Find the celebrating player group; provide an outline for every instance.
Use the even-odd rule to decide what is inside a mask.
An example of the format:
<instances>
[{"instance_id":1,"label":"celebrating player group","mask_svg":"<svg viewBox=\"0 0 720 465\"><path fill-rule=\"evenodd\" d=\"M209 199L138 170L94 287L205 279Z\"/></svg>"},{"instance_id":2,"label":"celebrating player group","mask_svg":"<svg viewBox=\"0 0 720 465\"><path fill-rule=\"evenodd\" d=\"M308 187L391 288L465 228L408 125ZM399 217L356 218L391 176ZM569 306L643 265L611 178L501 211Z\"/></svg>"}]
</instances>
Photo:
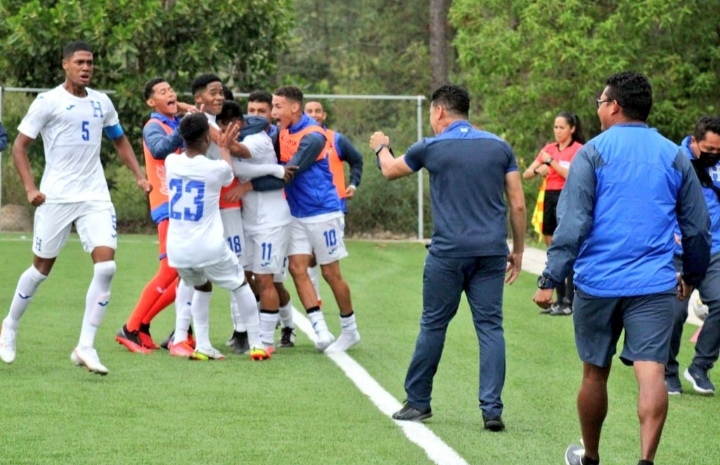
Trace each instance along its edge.
<instances>
[{"instance_id":1,"label":"celebrating player group","mask_svg":"<svg viewBox=\"0 0 720 465\"><path fill-rule=\"evenodd\" d=\"M32 264L21 276L0 333L0 359L6 363L15 362L18 325L37 289L47 277L74 224L84 248L93 259L94 273L88 290L80 338L70 357L73 363L101 376L108 373L94 347L95 335L109 304L117 244L116 216L100 160L102 133L111 140L120 158L134 174L139 188L149 196L150 214L158 229L160 267L142 291L138 303L114 339L133 353L148 353L163 346L174 356L200 360L220 360L225 358L209 339L209 305L213 284L230 292L232 333L226 344L235 354L246 354L253 360L269 360L277 347L294 347L295 334L291 298L283 283L288 270L316 334L315 347L321 351L344 351L360 342L349 286L341 274L340 260L348 255L344 242L345 200L353 197L362 177L362 156L344 136L323 126L326 115L318 101L304 105L302 90L292 86L278 88L273 94L261 91L251 93L245 114L217 75L201 74L192 83L193 104L179 102L171 84L160 77L147 82L143 96L152 113L143 130L144 174L108 96L88 88L93 72L93 50L79 40L64 47L62 64L67 79L58 87L38 95L19 127L12 155L31 204L37 207L34 223ZM321 308L317 266L332 291L340 311L341 333L337 338L328 330ZM175 330L158 346L149 333L153 317L174 302L176 313ZM26 149L41 134L47 161L39 189L35 187ZM350 165L350 182L346 187L343 160ZM281 326L277 342L274 332Z\"/></svg>"}]
</instances>

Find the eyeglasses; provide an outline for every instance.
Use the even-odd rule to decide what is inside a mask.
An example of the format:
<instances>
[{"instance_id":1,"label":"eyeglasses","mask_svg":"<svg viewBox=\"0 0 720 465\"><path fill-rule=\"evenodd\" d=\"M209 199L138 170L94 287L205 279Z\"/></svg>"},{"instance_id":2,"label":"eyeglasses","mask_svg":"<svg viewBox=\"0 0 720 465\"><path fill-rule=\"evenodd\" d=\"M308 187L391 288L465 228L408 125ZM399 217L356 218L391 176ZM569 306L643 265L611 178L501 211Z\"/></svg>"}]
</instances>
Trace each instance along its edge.
<instances>
[{"instance_id":1,"label":"eyeglasses","mask_svg":"<svg viewBox=\"0 0 720 465\"><path fill-rule=\"evenodd\" d=\"M599 108L601 104L611 102L616 100L614 99L605 99L607 100L596 99L596 104L598 109Z\"/></svg>"}]
</instances>

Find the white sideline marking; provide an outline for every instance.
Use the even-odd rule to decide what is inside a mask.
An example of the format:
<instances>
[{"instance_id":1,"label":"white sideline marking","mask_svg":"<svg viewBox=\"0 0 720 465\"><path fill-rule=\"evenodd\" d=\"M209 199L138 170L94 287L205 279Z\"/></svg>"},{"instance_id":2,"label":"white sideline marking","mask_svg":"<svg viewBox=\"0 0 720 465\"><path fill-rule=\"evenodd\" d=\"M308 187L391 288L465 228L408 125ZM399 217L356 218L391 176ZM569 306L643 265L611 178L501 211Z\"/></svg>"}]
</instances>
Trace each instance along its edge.
<instances>
[{"instance_id":1,"label":"white sideline marking","mask_svg":"<svg viewBox=\"0 0 720 465\"><path fill-rule=\"evenodd\" d=\"M365 369L346 353L342 352L325 353L335 364L339 366L350 380L355 384L357 388L373 402L381 412L390 418L393 413L403 406L375 380ZM393 420L403 431L408 439L422 448L434 463L440 465L469 465L466 461L453 449L445 443L427 427L419 422L398 421ZM311 324L306 316L293 307L295 325L306 334L314 343L316 336Z\"/></svg>"}]
</instances>

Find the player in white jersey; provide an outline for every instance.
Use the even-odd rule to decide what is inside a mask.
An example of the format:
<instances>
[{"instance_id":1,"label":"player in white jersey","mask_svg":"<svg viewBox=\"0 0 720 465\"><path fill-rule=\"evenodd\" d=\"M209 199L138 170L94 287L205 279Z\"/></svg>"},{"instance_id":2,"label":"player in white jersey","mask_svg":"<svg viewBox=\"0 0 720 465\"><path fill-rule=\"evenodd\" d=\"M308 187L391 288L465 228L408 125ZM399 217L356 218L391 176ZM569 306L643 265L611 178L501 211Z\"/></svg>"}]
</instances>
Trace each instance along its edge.
<instances>
[{"instance_id":1,"label":"player in white jersey","mask_svg":"<svg viewBox=\"0 0 720 465\"><path fill-rule=\"evenodd\" d=\"M238 305L241 317L247 329L250 341L250 357L254 360L264 360L270 358L270 353L260 342L258 317L254 296L248 285L236 255L228 248L224 237L219 208L220 191L222 187L230 185L234 178L229 148L239 130L239 125L233 125L221 136L220 145L222 160L211 160L205 156L211 141L209 124L205 115L193 114L184 118L180 125L180 132L185 143L186 151L180 155L166 160L166 169L169 191L169 226L167 248L169 265L176 269L182 280L195 287L191 308L195 333L196 349L192 358L200 360L223 359L223 355L211 345L209 338L209 306L213 283L230 291ZM180 343L187 334L186 328L175 328L174 344Z\"/></svg>"},{"instance_id":2,"label":"player in white jersey","mask_svg":"<svg viewBox=\"0 0 720 465\"><path fill-rule=\"evenodd\" d=\"M67 240L74 222L85 251L90 253L94 264L94 273L86 297L86 304L79 344L72 352L71 359L74 364L85 367L91 372L105 375L109 371L100 361L94 346L94 339L109 302L111 283L116 270L114 255L117 244L116 217L100 160L102 133L111 139L119 157L135 175L139 187L147 194L152 188L139 166L132 148L119 123L117 112L108 97L87 87L92 76L94 63L92 51L86 43L75 41L64 47L62 64L66 75L65 83L50 91L39 94L18 128L19 133L13 147L13 158L31 204L37 207L34 220L33 263L20 277L7 317L3 321L0 337L0 359L7 363L13 363L16 353L15 336L19 322L36 290L49 274L57 256ZM30 168L27 150L38 134L42 134L46 163L39 191L36 186Z\"/></svg>"},{"instance_id":3,"label":"player in white jersey","mask_svg":"<svg viewBox=\"0 0 720 465\"><path fill-rule=\"evenodd\" d=\"M279 319L280 297L274 282L274 276L282 273L289 239L290 210L282 189L263 192L258 192L241 188L243 205L242 211L243 225L246 236L245 248L246 264L246 271L252 272L260 297L260 331L261 341L267 346L274 346L274 331ZM263 117L248 117L244 122L242 133L242 143L250 150L251 158L243 160L233 159L233 169L243 184L261 176L270 175L283 179L287 169L278 164L272 141L266 130L270 123ZM221 115L217 119L221 127L233 121L243 121L242 111L236 102L225 102Z\"/></svg>"}]
</instances>

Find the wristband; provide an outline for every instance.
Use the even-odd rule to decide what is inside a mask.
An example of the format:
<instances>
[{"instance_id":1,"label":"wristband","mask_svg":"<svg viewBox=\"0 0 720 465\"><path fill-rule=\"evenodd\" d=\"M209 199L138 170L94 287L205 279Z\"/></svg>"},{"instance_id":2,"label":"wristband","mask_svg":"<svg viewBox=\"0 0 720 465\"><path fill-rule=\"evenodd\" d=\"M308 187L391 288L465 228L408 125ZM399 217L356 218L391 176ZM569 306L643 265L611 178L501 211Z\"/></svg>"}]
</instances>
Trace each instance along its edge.
<instances>
[{"instance_id":1,"label":"wristband","mask_svg":"<svg viewBox=\"0 0 720 465\"><path fill-rule=\"evenodd\" d=\"M383 148L387 148L390 153L394 156L393 152L390 146L386 144L380 144L380 146L379 147L375 149L375 155L378 156L379 156L380 150L381 152Z\"/></svg>"}]
</instances>

